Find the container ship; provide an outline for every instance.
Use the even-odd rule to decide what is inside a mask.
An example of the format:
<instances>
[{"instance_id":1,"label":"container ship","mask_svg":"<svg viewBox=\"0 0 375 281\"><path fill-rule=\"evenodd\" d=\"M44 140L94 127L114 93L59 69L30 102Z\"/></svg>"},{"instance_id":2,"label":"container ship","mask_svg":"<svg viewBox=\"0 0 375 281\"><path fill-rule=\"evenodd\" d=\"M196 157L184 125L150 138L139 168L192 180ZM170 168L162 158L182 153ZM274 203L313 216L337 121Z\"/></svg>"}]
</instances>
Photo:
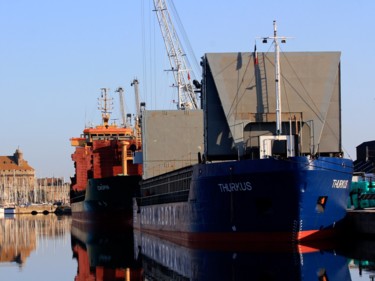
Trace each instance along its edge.
<instances>
[{"instance_id":1,"label":"container ship","mask_svg":"<svg viewBox=\"0 0 375 281\"><path fill-rule=\"evenodd\" d=\"M75 174L71 181L70 199L73 219L94 220L106 220L110 219L119 220L123 223L132 225L132 199L139 190L139 182L141 178L142 170L142 164L137 164L134 160L134 154L141 149L141 138L137 121L134 128L129 125L119 126L109 123L112 100L109 96L108 89L103 88L99 100L99 108L102 113L102 124L97 126L89 127L84 129L80 137L71 138L71 144L75 149L72 158L75 168ZM123 90L120 87L120 98Z\"/></svg>"},{"instance_id":2,"label":"container ship","mask_svg":"<svg viewBox=\"0 0 375 281\"><path fill-rule=\"evenodd\" d=\"M140 196L134 201L134 226L142 231L168 239L177 237L186 242L203 241L296 241L320 239L337 234L338 225L345 215L353 169L352 160L344 158L341 143L341 121L340 52L279 52L279 41L284 42L286 37L277 37L276 23L274 23L274 36L262 38L263 43L271 39L276 48L274 52L258 53L255 46L254 52L218 53L207 53L202 57L201 110L145 111L142 116L143 152L143 178L141 182Z\"/></svg>"}]
</instances>

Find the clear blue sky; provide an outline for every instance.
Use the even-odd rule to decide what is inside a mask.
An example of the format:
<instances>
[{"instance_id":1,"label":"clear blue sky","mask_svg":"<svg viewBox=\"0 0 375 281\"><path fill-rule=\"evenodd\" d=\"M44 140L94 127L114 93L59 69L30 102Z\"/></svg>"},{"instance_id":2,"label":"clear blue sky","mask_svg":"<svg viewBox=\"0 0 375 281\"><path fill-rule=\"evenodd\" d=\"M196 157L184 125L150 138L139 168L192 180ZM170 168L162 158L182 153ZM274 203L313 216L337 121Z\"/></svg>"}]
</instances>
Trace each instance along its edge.
<instances>
[{"instance_id":1,"label":"clear blue sky","mask_svg":"<svg viewBox=\"0 0 375 281\"><path fill-rule=\"evenodd\" d=\"M170 86L170 74L164 71L168 66L161 35L152 6L152 0L66 0L62 1L44 0L0 0L0 88L1 136L0 155L11 155L19 146L31 166L35 168L38 177L63 177L67 179L74 174L69 138L80 135L85 125L90 123L99 124L101 114L97 110L97 98L102 87L110 88L112 92L119 86L124 86L127 112L134 113L133 89L129 84L135 76L140 80L141 100L146 101L148 109L174 108L172 100L176 98L174 90ZM374 0L352 1L330 0L300 1L196 0L174 1L197 61L205 52L244 52L253 50L255 37L272 35L272 21L277 19L279 34L295 38L282 47L284 51L341 51L343 146L346 155L355 160L355 147L363 142L375 139L373 124L373 113L375 102L375 93L372 84L375 61L374 49L375 41L373 36L375 4ZM113 118L119 118L119 109L113 111ZM259 45L257 51L268 51L265 46ZM116 102L117 95L113 93Z\"/></svg>"}]
</instances>

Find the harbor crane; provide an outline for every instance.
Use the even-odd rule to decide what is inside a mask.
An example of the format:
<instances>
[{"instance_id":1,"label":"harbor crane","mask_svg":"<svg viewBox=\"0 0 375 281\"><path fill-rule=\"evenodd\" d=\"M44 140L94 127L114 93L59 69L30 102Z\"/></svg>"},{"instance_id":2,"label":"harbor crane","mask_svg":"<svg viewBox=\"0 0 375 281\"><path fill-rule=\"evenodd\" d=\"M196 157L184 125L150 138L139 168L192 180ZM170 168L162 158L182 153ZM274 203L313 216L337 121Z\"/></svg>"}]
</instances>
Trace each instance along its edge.
<instances>
[{"instance_id":1,"label":"harbor crane","mask_svg":"<svg viewBox=\"0 0 375 281\"><path fill-rule=\"evenodd\" d=\"M135 95L136 109L136 114L137 118L139 117L141 113L140 112L139 92L139 86L138 88L139 83L138 79L135 78L131 83L131 86L134 86Z\"/></svg>"},{"instance_id":2,"label":"harbor crane","mask_svg":"<svg viewBox=\"0 0 375 281\"><path fill-rule=\"evenodd\" d=\"M166 2L165 0L153 0L155 10L160 28L167 52L167 54L175 80L176 86L178 90L178 98L177 109L198 109L198 104L195 91L195 83L192 81L190 72L192 71L181 44L171 19Z\"/></svg>"},{"instance_id":3,"label":"harbor crane","mask_svg":"<svg viewBox=\"0 0 375 281\"><path fill-rule=\"evenodd\" d=\"M138 88L139 83L138 79L135 78L131 83L131 86L134 86L135 100L136 104L136 108L135 125L135 130L137 138L140 139L141 137L140 123L141 113L139 98L139 86Z\"/></svg>"},{"instance_id":4,"label":"harbor crane","mask_svg":"<svg viewBox=\"0 0 375 281\"><path fill-rule=\"evenodd\" d=\"M124 100L123 95L124 91L122 87L120 87L115 91L119 93L120 107L122 123L122 124L125 128L127 125L126 115L124 107Z\"/></svg>"}]
</instances>

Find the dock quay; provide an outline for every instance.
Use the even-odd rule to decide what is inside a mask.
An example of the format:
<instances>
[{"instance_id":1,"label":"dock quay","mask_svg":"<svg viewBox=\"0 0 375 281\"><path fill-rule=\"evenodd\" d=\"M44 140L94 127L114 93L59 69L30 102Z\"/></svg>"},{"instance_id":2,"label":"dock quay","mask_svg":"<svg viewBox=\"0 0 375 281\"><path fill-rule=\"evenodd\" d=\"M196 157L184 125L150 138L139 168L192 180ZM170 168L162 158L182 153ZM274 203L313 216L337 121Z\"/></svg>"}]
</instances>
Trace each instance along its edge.
<instances>
[{"instance_id":1,"label":"dock quay","mask_svg":"<svg viewBox=\"0 0 375 281\"><path fill-rule=\"evenodd\" d=\"M53 205L43 204L39 205L35 205L21 206L17 206L16 205L14 214L45 214L54 213L56 210L57 206Z\"/></svg>"},{"instance_id":2,"label":"dock quay","mask_svg":"<svg viewBox=\"0 0 375 281\"><path fill-rule=\"evenodd\" d=\"M345 225L346 231L349 231L356 234L359 234L371 236L375 235L375 208L370 208L366 209L354 210L351 209L347 211L347 214L345 218Z\"/></svg>"}]
</instances>

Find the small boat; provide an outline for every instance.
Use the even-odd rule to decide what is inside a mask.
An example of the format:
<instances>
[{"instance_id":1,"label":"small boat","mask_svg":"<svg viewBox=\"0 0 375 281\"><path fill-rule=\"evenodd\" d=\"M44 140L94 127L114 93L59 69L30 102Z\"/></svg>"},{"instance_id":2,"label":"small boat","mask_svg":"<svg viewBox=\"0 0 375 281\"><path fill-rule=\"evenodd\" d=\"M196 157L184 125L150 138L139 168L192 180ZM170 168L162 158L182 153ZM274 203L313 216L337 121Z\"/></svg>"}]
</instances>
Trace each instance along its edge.
<instances>
[{"instance_id":1,"label":"small boat","mask_svg":"<svg viewBox=\"0 0 375 281\"><path fill-rule=\"evenodd\" d=\"M5 214L15 214L16 212L16 207L14 206L1 206L0 209L0 213Z\"/></svg>"}]
</instances>

